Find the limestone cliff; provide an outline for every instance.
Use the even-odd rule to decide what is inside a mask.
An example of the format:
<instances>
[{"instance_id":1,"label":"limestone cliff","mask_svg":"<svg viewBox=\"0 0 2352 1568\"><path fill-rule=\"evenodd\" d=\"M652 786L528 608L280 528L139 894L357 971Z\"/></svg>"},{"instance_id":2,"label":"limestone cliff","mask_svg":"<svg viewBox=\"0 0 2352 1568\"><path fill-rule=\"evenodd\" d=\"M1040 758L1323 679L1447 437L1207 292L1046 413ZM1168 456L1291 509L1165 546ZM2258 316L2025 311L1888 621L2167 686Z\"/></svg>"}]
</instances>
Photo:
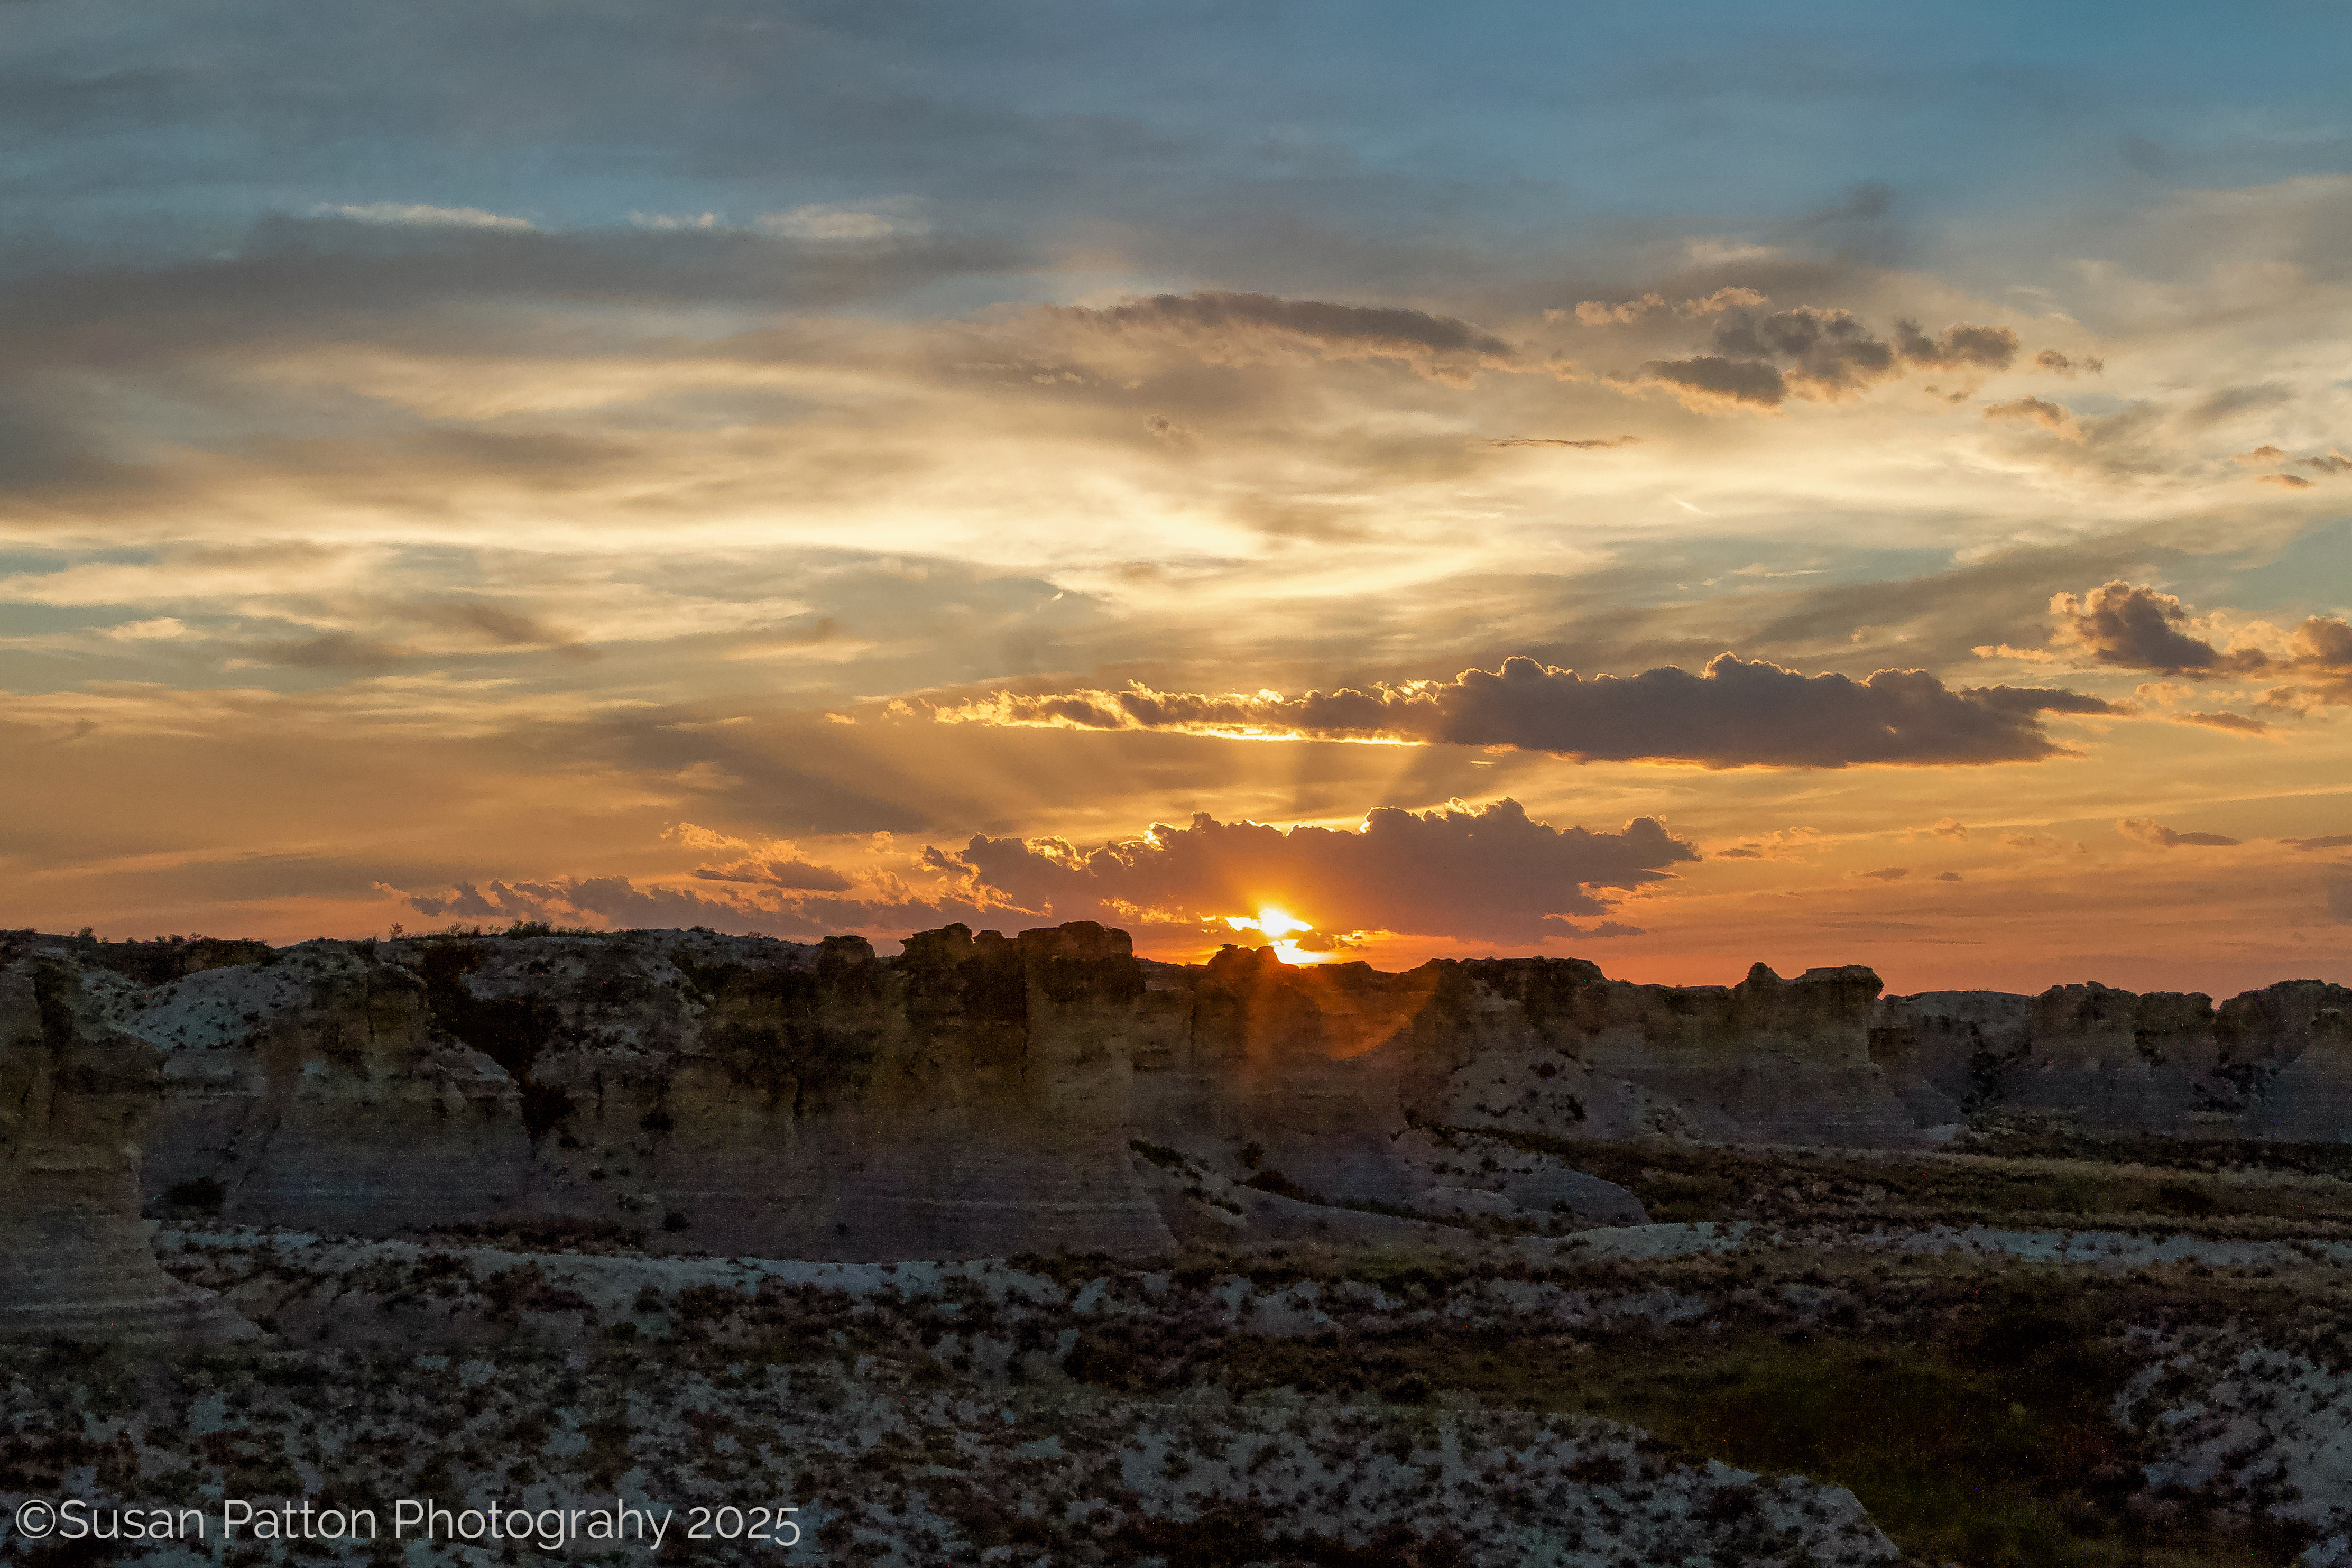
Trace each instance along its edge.
<instances>
[{"instance_id":1,"label":"limestone cliff","mask_svg":"<svg viewBox=\"0 0 2352 1568\"><path fill-rule=\"evenodd\" d=\"M1182 1234L1393 1234L1428 1219L1552 1229L1641 1219L1632 1195L1576 1168L1579 1144L1659 1140L1885 1147L1935 1144L1987 1108L2049 1111L2098 1129L2296 1140L2352 1138L2352 1043L2344 988L2299 981L2227 1001L2069 985L2032 998L1966 992L1887 999L1867 968L1820 968L1786 980L1759 964L1734 986L1664 987L1612 981L1580 959L1439 962L1397 975L1349 963L1301 970L1239 947L1190 968L1137 960L1124 933L1082 923L1007 936L955 926L914 936L889 960L854 936L801 944L685 931L430 937L380 942L121 944L21 934L8 952L10 1158L31 1172L37 1148L113 1151L70 1179L83 1202L130 1224L126 1130L151 1105L142 1181L149 1213L366 1235L534 1226L550 1237L637 1231L675 1250L842 1259L969 1257L1040 1251L1156 1254ZM51 1016L71 1016L76 1081L115 1086L72 1101L73 1131L30 1135L60 1070ZM11 1257L30 1247L34 1183L9 1211Z\"/></svg>"},{"instance_id":2,"label":"limestone cliff","mask_svg":"<svg viewBox=\"0 0 2352 1568\"><path fill-rule=\"evenodd\" d=\"M202 973L171 986L125 1024L176 1047L148 1173L150 1192L216 1183L223 1220L368 1233L532 1218L660 1231L681 1248L816 1258L978 1256L1024 1250L1163 1251L1171 1242L1153 1205L1131 1182L1123 1100L1131 1058L1151 1043L1139 970L1123 933L1068 927L975 942L965 931L934 933L887 965L857 937L805 946L692 934L304 945L247 974Z\"/></svg>"},{"instance_id":3,"label":"limestone cliff","mask_svg":"<svg viewBox=\"0 0 2352 1568\"><path fill-rule=\"evenodd\" d=\"M1948 1109L1949 1116L1999 1107L2055 1114L2095 1130L2179 1136L2331 1142L2352 1138L2352 990L2317 981L2293 981L2242 994L2218 1005L2203 994L2132 993L2094 984L2057 986L2032 997L1982 992L1933 993L1881 1002L1873 1018L1871 1055L1919 1104Z\"/></svg>"},{"instance_id":4,"label":"limestone cliff","mask_svg":"<svg viewBox=\"0 0 2352 1568\"><path fill-rule=\"evenodd\" d=\"M12 952L17 943L0 938L0 954L14 960L0 967L0 1339L230 1339L254 1331L204 1293L173 1281L158 1267L141 1213L139 1136L156 1107L162 1053L145 1042L92 1024L84 1015L78 973L68 964Z\"/></svg>"}]
</instances>

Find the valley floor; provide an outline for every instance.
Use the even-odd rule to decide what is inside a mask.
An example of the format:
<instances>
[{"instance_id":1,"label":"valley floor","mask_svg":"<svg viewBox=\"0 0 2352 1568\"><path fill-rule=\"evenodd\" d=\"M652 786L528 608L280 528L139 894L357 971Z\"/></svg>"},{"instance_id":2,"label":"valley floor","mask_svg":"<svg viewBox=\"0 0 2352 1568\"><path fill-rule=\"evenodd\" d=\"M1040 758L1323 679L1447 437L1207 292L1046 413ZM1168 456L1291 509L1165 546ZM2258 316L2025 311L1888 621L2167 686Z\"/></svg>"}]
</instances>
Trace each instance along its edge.
<instances>
[{"instance_id":1,"label":"valley floor","mask_svg":"<svg viewBox=\"0 0 2352 1568\"><path fill-rule=\"evenodd\" d=\"M10 1537L12 1561L519 1563L562 1535L562 1556L618 1562L1455 1564L2341 1564L2352 1557L2352 1360L2335 1172L2119 1151L1882 1157L1643 1149L1605 1172L1660 1207L1711 1207L1714 1217L1549 1236L1425 1227L1411 1245L1207 1249L1143 1267L1084 1257L864 1265L655 1256L624 1244L492 1234L372 1241L169 1222L154 1237L167 1270L233 1305L263 1336L212 1350L32 1347L0 1360L0 1508L40 1498L199 1511L207 1539L137 1546ZM375 1510L377 1540L221 1540L224 1501ZM450 1540L457 1511L491 1507L530 1516L522 1541ZM587 1536L600 1507L669 1518L663 1545ZM440 1540L390 1540L402 1499L453 1510ZM1931 1215L1925 1194L2028 1192L2039 1204L1963 1203Z\"/></svg>"}]
</instances>

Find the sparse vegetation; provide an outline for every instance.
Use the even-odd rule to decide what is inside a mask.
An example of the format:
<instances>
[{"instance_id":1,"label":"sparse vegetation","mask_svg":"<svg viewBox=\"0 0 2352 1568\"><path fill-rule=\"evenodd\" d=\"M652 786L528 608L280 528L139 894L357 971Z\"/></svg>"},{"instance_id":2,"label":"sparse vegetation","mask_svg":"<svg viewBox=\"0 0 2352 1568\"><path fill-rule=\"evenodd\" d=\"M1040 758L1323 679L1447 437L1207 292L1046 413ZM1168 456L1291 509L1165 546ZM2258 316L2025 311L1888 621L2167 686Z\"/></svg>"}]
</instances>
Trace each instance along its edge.
<instances>
[{"instance_id":1,"label":"sparse vegetation","mask_svg":"<svg viewBox=\"0 0 2352 1568\"><path fill-rule=\"evenodd\" d=\"M2315 1454L2351 1435L2352 1352L2336 1273L2352 1238L2352 1157L2342 1146L2083 1136L2061 1119L1990 1109L1940 1148L1845 1151L1582 1137L1622 1111L1563 1095L1578 1059L1549 1043L1444 1101L1461 1124L1408 1118L1377 1177L1255 1110L1082 1128L1089 1180L1130 1182L1187 1249L1155 1261L1101 1252L1137 1227L1008 1263L779 1264L695 1256L742 1244L748 1216L722 1195L738 1152L786 1131L823 1151L816 1186L788 1197L814 1252L890 1254L893 1194L950 1217L1028 1201L956 1190L983 1166L954 1152L945 1195L841 1136L832 1112L864 1103L891 1128L933 1096L1011 1128L1029 1103L1087 1104L1098 1087L1037 1077L1117 1063L1100 1039L1034 1036L1037 1020L1119 1002L1140 973L1085 932L1068 959L951 928L886 962L857 940L758 947L712 932L568 940L531 925L239 956L237 944L1 937L16 971L20 1059L60 1075L137 1031L205 1093L262 1082L267 1116L318 1101L361 1127L392 1097L428 1147L520 1152L553 1214L508 1214L509 1166L459 1217L371 1242L316 1223L247 1232L268 1202L260 1140L174 1150L148 1205L170 1270L271 1335L268 1348L139 1355L68 1342L5 1361L0 1459L19 1479L79 1474L171 1500L298 1484L339 1496L373 1477L451 1492L615 1485L641 1471L675 1497L787 1488L838 1559L956 1560L1003 1547L1013 1560L1517 1563L1555 1527L1642 1560L1858 1563L1891 1552L1982 1568L2277 1563L2352 1515ZM1569 963L1452 973L1437 1000L1452 1007L1515 985L1548 1028L1570 1032L1609 984ZM1792 1474L1852 1489L1870 1514L1822 1515ZM1184 1062L1157 1034L1135 1045L1135 1087ZM128 1048L107 1093L143 1092L151 1068ZM1477 1453L1434 1510L1437 1452ZM1627 1188L1658 1226L1617 1231L1632 1205L1582 1173ZM1181 1021L1156 970L1150 1030ZM1044 1500L1104 1499L1084 1521ZM140 951L100 964L66 943ZM1041 1212L1080 1211L1045 1184Z\"/></svg>"},{"instance_id":2,"label":"sparse vegetation","mask_svg":"<svg viewBox=\"0 0 2352 1568\"><path fill-rule=\"evenodd\" d=\"M1555 1157L1629 1189L1659 1221L1799 1220L1874 1215L1892 1221L2079 1225L2176 1233L2187 1225L2200 1234L2352 1236L2352 1158L2336 1158L2310 1146L2283 1146L2261 1161L2231 1158L2244 1146L2114 1140L2063 1156L2040 1139L2025 1142L2028 1153L1990 1152L2018 1145L1990 1138L1987 1148L1944 1153L1750 1150L1663 1142L1630 1144L1569 1140L1512 1129L1476 1128L1478 1135Z\"/></svg>"}]
</instances>

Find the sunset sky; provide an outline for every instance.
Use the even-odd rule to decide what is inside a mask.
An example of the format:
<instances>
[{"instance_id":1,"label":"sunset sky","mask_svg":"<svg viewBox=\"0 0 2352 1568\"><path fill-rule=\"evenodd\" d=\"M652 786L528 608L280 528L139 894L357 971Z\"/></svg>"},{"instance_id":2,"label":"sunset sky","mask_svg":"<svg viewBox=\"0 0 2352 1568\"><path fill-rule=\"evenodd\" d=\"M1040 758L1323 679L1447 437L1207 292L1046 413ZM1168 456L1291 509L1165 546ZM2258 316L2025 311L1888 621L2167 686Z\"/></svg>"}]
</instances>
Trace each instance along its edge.
<instances>
[{"instance_id":1,"label":"sunset sky","mask_svg":"<svg viewBox=\"0 0 2352 1568\"><path fill-rule=\"evenodd\" d=\"M1292 916L1300 960L1573 953L1626 979L1728 983L1749 964L1872 963L1896 991L2080 982L2216 993L2352 970L2352 23L2342 5L965 4L0 2L0 925L295 939L530 921L814 934L1104 920L1156 957L1199 960L1264 907Z\"/></svg>"}]
</instances>

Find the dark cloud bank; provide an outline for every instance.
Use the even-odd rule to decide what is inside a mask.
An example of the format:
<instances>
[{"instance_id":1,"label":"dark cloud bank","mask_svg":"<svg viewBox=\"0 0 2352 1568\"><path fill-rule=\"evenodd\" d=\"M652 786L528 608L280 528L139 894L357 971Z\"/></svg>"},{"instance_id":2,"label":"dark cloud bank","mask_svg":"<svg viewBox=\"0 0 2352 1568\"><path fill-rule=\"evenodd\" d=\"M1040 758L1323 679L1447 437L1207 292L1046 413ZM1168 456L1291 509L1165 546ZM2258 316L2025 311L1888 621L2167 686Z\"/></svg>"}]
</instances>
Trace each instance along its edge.
<instances>
[{"instance_id":1,"label":"dark cloud bank","mask_svg":"<svg viewBox=\"0 0 2352 1568\"><path fill-rule=\"evenodd\" d=\"M1694 847L1646 816L1611 833L1534 822L1515 800L1474 807L1458 804L1425 812L1377 808L1359 831L1220 821L1202 813L1181 826L1157 825L1146 835L1083 850L1061 840L973 836L961 850L925 849L922 863L940 881L925 893L898 884L848 898L783 890L847 884L835 873L795 861L788 877L728 892L638 885L623 877L458 885L447 894L406 893L411 906L428 918L572 921L593 916L615 925L696 925L796 936L844 931L912 931L956 921L998 929L1089 918L1144 932L1178 929L1197 936L1201 923L1276 904L1328 933L1382 931L1521 944L1633 932L1613 921L1580 927L1574 921L1608 914L1611 891L1630 891L1667 879L1669 866L1699 858Z\"/></svg>"},{"instance_id":2,"label":"dark cloud bank","mask_svg":"<svg viewBox=\"0 0 2352 1568\"><path fill-rule=\"evenodd\" d=\"M1664 761L1710 766L1841 767L1859 763L1937 765L2031 762L2069 753L2047 735L2042 713L2105 714L2119 711L2102 699L2063 689L2008 687L1951 688L1924 670L1882 670L1862 680L1833 673L1811 676L1726 653L1695 674L1669 666L1628 678L1581 675L1524 658L1507 658L1497 671L1468 670L1449 681L1417 681L1286 697L1164 693L1143 689L1037 696L1005 693L960 708L929 709L940 719L1108 730L1160 730L1513 747L1588 761Z\"/></svg>"}]
</instances>

